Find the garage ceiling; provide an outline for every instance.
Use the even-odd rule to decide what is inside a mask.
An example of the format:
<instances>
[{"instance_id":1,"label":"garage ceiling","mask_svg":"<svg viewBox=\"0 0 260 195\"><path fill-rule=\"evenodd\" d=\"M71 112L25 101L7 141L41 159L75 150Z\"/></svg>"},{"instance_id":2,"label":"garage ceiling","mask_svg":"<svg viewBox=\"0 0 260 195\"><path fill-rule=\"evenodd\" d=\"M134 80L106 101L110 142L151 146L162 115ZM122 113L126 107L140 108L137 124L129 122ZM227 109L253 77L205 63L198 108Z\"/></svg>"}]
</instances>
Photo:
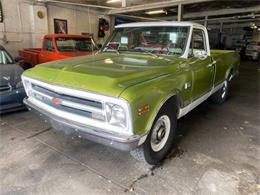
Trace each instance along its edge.
<instances>
[{"instance_id":1,"label":"garage ceiling","mask_svg":"<svg viewBox=\"0 0 260 195\"><path fill-rule=\"evenodd\" d=\"M83 6L90 7L98 9L102 9L105 14L124 17L129 18L133 18L141 20L176 20L178 16L178 5L180 11L180 6L181 4L182 20L190 20L206 24L213 23L218 23L218 24L222 22L231 24L234 23L247 23L254 22L259 24L260 18L260 5L259 0L189 0L163 0L158 2L158 0L87 0L64 0L66 1L58 0L34 0L53 4L67 4ZM150 14L146 12L157 10L163 10L162 13L154 14Z\"/></svg>"},{"instance_id":2,"label":"garage ceiling","mask_svg":"<svg viewBox=\"0 0 260 195\"><path fill-rule=\"evenodd\" d=\"M83 4L87 4L103 6L119 8L122 6L122 2L119 0L112 0L112 2L108 4L109 0L67 0L67 2L78 3ZM127 6L133 6L143 4L154 3L159 1L157 0L141 0L143 1L137 0L127 0ZM59 1L64 2L66 1L60 0L56 0Z\"/></svg>"}]
</instances>

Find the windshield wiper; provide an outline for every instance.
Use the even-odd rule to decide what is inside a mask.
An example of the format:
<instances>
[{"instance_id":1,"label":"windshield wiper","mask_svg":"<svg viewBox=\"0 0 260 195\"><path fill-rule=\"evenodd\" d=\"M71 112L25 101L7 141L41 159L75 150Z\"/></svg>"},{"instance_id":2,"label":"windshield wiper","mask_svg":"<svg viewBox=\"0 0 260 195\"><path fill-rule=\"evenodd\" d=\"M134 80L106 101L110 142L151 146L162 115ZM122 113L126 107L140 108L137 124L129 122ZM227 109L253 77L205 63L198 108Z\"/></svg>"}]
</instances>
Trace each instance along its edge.
<instances>
[{"instance_id":1,"label":"windshield wiper","mask_svg":"<svg viewBox=\"0 0 260 195\"><path fill-rule=\"evenodd\" d=\"M158 55L153 53L149 51L143 51L143 53L149 54L155 57L160 57Z\"/></svg>"},{"instance_id":2,"label":"windshield wiper","mask_svg":"<svg viewBox=\"0 0 260 195\"><path fill-rule=\"evenodd\" d=\"M159 57L159 56L155 54L150 51L146 51L141 49L132 49L132 51L140 52L143 53L151 55L155 57Z\"/></svg>"},{"instance_id":3,"label":"windshield wiper","mask_svg":"<svg viewBox=\"0 0 260 195\"><path fill-rule=\"evenodd\" d=\"M111 51L115 51L119 56L120 52L118 51L119 50L114 48L110 45L107 45L103 48L109 48L113 50ZM107 51L107 50L106 49L106 51Z\"/></svg>"}]
</instances>

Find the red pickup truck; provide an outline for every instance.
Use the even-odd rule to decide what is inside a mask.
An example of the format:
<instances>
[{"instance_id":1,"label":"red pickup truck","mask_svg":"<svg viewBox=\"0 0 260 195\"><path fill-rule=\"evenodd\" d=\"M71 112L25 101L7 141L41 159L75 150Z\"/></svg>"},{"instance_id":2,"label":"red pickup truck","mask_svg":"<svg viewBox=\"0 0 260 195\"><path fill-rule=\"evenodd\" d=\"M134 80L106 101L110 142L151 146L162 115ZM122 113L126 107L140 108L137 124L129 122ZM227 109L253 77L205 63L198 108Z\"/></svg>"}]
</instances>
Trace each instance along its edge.
<instances>
[{"instance_id":1,"label":"red pickup truck","mask_svg":"<svg viewBox=\"0 0 260 195\"><path fill-rule=\"evenodd\" d=\"M19 55L22 59L21 66L25 69L30 68L38 64L56 60L74 57L86 55L91 55L95 54L99 47L95 42L92 36L73 35L63 34L51 34L49 35L45 35L43 39L42 48L27 48L19 51Z\"/></svg>"}]
</instances>

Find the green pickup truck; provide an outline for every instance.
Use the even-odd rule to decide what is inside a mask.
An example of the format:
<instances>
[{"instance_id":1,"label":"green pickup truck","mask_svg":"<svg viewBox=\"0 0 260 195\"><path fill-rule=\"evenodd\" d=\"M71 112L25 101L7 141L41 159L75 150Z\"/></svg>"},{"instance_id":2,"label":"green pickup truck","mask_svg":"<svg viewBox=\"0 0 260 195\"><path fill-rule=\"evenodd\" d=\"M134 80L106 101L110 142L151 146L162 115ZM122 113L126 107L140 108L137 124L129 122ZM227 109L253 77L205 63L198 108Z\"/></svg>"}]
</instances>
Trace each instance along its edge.
<instances>
[{"instance_id":1,"label":"green pickup truck","mask_svg":"<svg viewBox=\"0 0 260 195\"><path fill-rule=\"evenodd\" d=\"M210 97L214 103L220 104L226 100L231 79L237 74L240 61L239 56L234 51L210 50L207 29L201 25L188 22L145 22L118 25L103 47L96 55L79 57L42 64L24 72L22 79L28 97L23 101L30 109L38 113L50 123L53 128L70 135L75 135L92 141L119 149L129 151L135 158L145 161L150 164L157 164L161 162L172 148L176 136L177 126L177 120Z\"/></svg>"}]
</instances>

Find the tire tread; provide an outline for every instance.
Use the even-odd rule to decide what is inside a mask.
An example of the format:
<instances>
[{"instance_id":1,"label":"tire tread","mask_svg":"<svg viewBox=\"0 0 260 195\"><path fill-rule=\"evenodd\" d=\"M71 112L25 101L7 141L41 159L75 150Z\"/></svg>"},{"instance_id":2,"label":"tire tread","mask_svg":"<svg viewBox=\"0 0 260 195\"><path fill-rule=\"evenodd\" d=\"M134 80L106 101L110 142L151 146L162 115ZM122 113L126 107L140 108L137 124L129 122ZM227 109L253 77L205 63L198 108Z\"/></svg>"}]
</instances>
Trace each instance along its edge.
<instances>
[{"instance_id":1,"label":"tire tread","mask_svg":"<svg viewBox=\"0 0 260 195\"><path fill-rule=\"evenodd\" d=\"M130 153L135 159L139 161L143 162L147 161L145 159L143 147L141 147L143 146L139 147L131 151L130 152Z\"/></svg>"}]
</instances>

